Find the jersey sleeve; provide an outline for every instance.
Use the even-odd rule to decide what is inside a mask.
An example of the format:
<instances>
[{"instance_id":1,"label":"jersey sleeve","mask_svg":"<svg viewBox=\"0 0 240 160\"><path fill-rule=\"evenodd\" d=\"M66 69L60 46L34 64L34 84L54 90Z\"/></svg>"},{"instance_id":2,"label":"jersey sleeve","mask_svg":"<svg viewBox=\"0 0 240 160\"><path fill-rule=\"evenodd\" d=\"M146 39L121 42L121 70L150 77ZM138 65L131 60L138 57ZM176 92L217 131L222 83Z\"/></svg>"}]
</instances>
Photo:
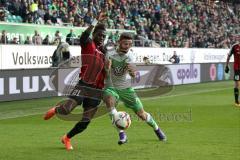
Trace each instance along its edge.
<instances>
[{"instance_id":1,"label":"jersey sleeve","mask_svg":"<svg viewBox=\"0 0 240 160\"><path fill-rule=\"evenodd\" d=\"M80 39L80 45L81 47L85 47L87 44L91 42L91 41L90 37L89 39L90 33L86 31L84 31L81 36Z\"/></svg>"}]
</instances>

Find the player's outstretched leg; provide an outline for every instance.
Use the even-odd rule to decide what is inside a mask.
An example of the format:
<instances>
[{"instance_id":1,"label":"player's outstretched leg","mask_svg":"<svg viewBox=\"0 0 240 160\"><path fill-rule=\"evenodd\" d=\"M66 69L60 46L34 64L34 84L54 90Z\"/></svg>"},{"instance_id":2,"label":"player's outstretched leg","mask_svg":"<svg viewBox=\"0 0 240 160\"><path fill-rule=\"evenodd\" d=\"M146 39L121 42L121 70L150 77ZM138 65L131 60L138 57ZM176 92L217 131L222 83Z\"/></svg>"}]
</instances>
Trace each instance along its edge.
<instances>
[{"instance_id":1,"label":"player's outstretched leg","mask_svg":"<svg viewBox=\"0 0 240 160\"><path fill-rule=\"evenodd\" d=\"M155 133L160 141L166 141L167 139L166 135L164 133L159 127L151 115L143 110L142 108L141 110L137 112L137 115L143 120L150 126L153 128Z\"/></svg>"},{"instance_id":2,"label":"player's outstretched leg","mask_svg":"<svg viewBox=\"0 0 240 160\"><path fill-rule=\"evenodd\" d=\"M57 112L59 114L66 115L68 114L78 105L76 101L72 99L68 99L63 101L62 101L57 104L55 104L57 105L51 108L46 112L44 116L44 120L48 120L55 116Z\"/></svg>"}]
</instances>

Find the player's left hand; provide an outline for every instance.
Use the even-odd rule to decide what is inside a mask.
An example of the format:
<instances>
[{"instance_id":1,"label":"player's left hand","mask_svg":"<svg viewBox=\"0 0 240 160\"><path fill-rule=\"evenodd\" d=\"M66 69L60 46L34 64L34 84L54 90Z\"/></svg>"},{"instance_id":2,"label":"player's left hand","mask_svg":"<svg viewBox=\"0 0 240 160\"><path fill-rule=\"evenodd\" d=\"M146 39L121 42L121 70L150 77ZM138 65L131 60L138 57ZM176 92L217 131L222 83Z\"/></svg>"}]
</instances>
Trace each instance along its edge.
<instances>
[{"instance_id":1,"label":"player's left hand","mask_svg":"<svg viewBox=\"0 0 240 160\"><path fill-rule=\"evenodd\" d=\"M127 65L127 69L129 73L129 74L131 77L135 77L136 75L136 70L134 66L130 64Z\"/></svg>"}]
</instances>

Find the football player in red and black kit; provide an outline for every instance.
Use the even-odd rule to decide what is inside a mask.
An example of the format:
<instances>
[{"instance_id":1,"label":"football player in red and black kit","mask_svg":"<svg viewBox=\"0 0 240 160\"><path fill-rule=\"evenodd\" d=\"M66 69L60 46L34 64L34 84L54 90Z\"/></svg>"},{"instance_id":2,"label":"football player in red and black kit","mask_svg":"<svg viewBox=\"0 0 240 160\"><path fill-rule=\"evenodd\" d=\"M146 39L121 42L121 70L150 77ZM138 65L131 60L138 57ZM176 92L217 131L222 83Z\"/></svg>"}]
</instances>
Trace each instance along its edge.
<instances>
[{"instance_id":1,"label":"football player in red and black kit","mask_svg":"<svg viewBox=\"0 0 240 160\"><path fill-rule=\"evenodd\" d=\"M233 54L234 58L234 67L233 65L234 71L234 78L235 84L234 89L235 105L236 107L240 107L239 100L239 95L240 79L240 44L239 42L235 44L231 47L231 48L227 58L225 70L226 73L230 72L229 71L229 65L228 67L230 58Z\"/></svg>"},{"instance_id":2,"label":"football player in red and black kit","mask_svg":"<svg viewBox=\"0 0 240 160\"><path fill-rule=\"evenodd\" d=\"M106 30L104 24L97 22L102 22L107 18L105 13L101 12L98 17L98 18L93 20L92 24L83 32L80 38L82 64L79 81L77 85L80 86L84 86L89 87L93 89L100 90L104 87L105 72L104 65L104 58L103 43L106 36ZM73 149L70 140L71 138L80 133L86 129L97 110L97 106L101 103L101 99L91 98L90 99L91 95L87 97L83 96L75 95L71 94L63 103L59 104L52 108L44 115L44 119L47 120L51 118L56 114L67 115L78 105L82 105L83 109L83 114L81 119L67 134L62 137L62 142L67 150ZM92 38L90 40L90 35L93 29Z\"/></svg>"}]
</instances>

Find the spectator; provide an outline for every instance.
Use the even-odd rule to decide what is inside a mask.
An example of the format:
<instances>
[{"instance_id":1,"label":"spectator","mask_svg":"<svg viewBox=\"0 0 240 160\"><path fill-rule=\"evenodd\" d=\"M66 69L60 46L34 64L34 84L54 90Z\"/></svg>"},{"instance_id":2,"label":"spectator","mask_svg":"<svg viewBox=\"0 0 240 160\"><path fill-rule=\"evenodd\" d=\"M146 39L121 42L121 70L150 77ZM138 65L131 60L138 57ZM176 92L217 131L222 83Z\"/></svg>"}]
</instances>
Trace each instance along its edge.
<instances>
[{"instance_id":1,"label":"spectator","mask_svg":"<svg viewBox=\"0 0 240 160\"><path fill-rule=\"evenodd\" d=\"M169 62L176 64L180 63L180 59L177 55L175 50L173 54L173 55L169 60Z\"/></svg>"},{"instance_id":2,"label":"spectator","mask_svg":"<svg viewBox=\"0 0 240 160\"><path fill-rule=\"evenodd\" d=\"M15 37L11 40L10 44L19 44L18 41L16 37Z\"/></svg>"},{"instance_id":3,"label":"spectator","mask_svg":"<svg viewBox=\"0 0 240 160\"><path fill-rule=\"evenodd\" d=\"M24 44L32 44L32 40L31 40L30 36L27 36L25 42L24 40Z\"/></svg>"},{"instance_id":4,"label":"spectator","mask_svg":"<svg viewBox=\"0 0 240 160\"><path fill-rule=\"evenodd\" d=\"M45 12L43 4L42 3L39 7L39 9L37 11L37 16L43 19L44 19L44 16L46 12Z\"/></svg>"},{"instance_id":5,"label":"spectator","mask_svg":"<svg viewBox=\"0 0 240 160\"><path fill-rule=\"evenodd\" d=\"M42 44L45 45L49 45L50 44L49 35L46 35L46 36L43 40Z\"/></svg>"},{"instance_id":6,"label":"spectator","mask_svg":"<svg viewBox=\"0 0 240 160\"><path fill-rule=\"evenodd\" d=\"M20 7L20 16L22 17L23 21L23 22L27 22L28 13L29 14L30 14L28 10L28 3L26 1L22 0Z\"/></svg>"},{"instance_id":7,"label":"spectator","mask_svg":"<svg viewBox=\"0 0 240 160\"><path fill-rule=\"evenodd\" d=\"M66 41L69 45L73 45L74 44L74 40L76 37L77 36L73 33L73 29L70 29L70 33L69 34L68 33L66 37Z\"/></svg>"},{"instance_id":8,"label":"spectator","mask_svg":"<svg viewBox=\"0 0 240 160\"><path fill-rule=\"evenodd\" d=\"M8 39L7 35L6 30L2 30L2 33L0 39L0 43L3 44L7 44L8 43Z\"/></svg>"},{"instance_id":9,"label":"spectator","mask_svg":"<svg viewBox=\"0 0 240 160\"><path fill-rule=\"evenodd\" d=\"M5 21L5 11L1 9L0 10L0 21Z\"/></svg>"},{"instance_id":10,"label":"spectator","mask_svg":"<svg viewBox=\"0 0 240 160\"><path fill-rule=\"evenodd\" d=\"M42 43L42 38L36 29L34 35L32 38L32 43L36 45L41 45Z\"/></svg>"},{"instance_id":11,"label":"spectator","mask_svg":"<svg viewBox=\"0 0 240 160\"><path fill-rule=\"evenodd\" d=\"M55 33L54 39L53 40L53 44L57 44L62 41L61 40L60 32L58 29Z\"/></svg>"},{"instance_id":12,"label":"spectator","mask_svg":"<svg viewBox=\"0 0 240 160\"><path fill-rule=\"evenodd\" d=\"M52 24L51 19L51 15L49 9L46 9L46 12L44 16L44 20L45 24L47 24L51 25Z\"/></svg>"},{"instance_id":13,"label":"spectator","mask_svg":"<svg viewBox=\"0 0 240 160\"><path fill-rule=\"evenodd\" d=\"M35 45L36 39L36 38L38 35L38 31L36 30L35 29L34 34L32 38L32 41Z\"/></svg>"},{"instance_id":14,"label":"spectator","mask_svg":"<svg viewBox=\"0 0 240 160\"><path fill-rule=\"evenodd\" d=\"M15 15L19 15L20 13L20 8L21 4L20 0L13 0L12 3L9 3L8 9L11 14Z\"/></svg>"},{"instance_id":15,"label":"spectator","mask_svg":"<svg viewBox=\"0 0 240 160\"><path fill-rule=\"evenodd\" d=\"M142 38L152 41L156 41L161 47L185 47L222 48L229 47L234 43L234 39L228 37L234 36L240 33L239 22L240 24L239 16L240 17L239 5L236 0L234 1L221 1L217 3L209 0L204 1L190 0L164 0L124 1L101 1L83 1L71 0L67 1L37 0L12 0L13 4L6 1L0 3L12 14L22 16L23 22L34 23L42 23L42 18L44 23L50 25L55 24L59 25L64 24L69 24L82 27L88 26L99 11L99 10L104 8L107 12L109 18L107 21L107 28L120 29L134 29L138 34L140 41L135 43L138 46L151 46L151 43L142 41ZM114 41L113 35L112 40Z\"/></svg>"},{"instance_id":16,"label":"spectator","mask_svg":"<svg viewBox=\"0 0 240 160\"><path fill-rule=\"evenodd\" d=\"M51 21L53 24L57 24L58 23L57 19L58 15L57 17L57 12L55 11L54 10L51 17Z\"/></svg>"},{"instance_id":17,"label":"spectator","mask_svg":"<svg viewBox=\"0 0 240 160\"><path fill-rule=\"evenodd\" d=\"M148 57L143 57L143 61L145 65L149 65L150 63L150 61Z\"/></svg>"},{"instance_id":18,"label":"spectator","mask_svg":"<svg viewBox=\"0 0 240 160\"><path fill-rule=\"evenodd\" d=\"M37 15L38 9L38 5L37 0L35 0L31 2L29 8L30 6L30 13L33 20L33 23L37 23L36 22L38 18L38 13Z\"/></svg>"}]
</instances>

